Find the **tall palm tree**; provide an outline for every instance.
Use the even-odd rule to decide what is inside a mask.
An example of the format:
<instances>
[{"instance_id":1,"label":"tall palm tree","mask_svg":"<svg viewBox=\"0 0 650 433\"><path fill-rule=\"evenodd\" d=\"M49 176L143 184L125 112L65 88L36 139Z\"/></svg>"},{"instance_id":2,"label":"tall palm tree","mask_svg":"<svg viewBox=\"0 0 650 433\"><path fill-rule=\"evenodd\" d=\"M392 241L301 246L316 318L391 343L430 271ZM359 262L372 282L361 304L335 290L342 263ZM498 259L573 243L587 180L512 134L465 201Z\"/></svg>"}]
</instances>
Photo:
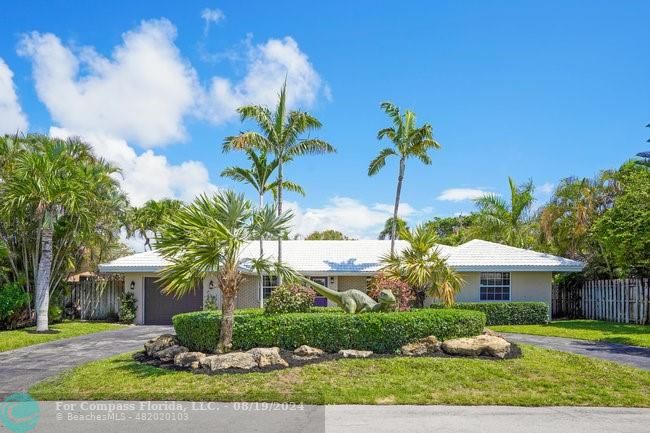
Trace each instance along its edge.
<instances>
[{"instance_id":1,"label":"tall palm tree","mask_svg":"<svg viewBox=\"0 0 650 433\"><path fill-rule=\"evenodd\" d=\"M378 237L379 240L392 239L393 235L393 226L396 227L395 231L395 235L399 240L400 233L402 233L405 229L408 230L408 225L406 221L401 218L397 217L396 221L393 217L389 217L386 221L382 230L379 234ZM395 220L397 224L392 224Z\"/></svg>"},{"instance_id":2,"label":"tall palm tree","mask_svg":"<svg viewBox=\"0 0 650 433\"><path fill-rule=\"evenodd\" d=\"M382 258L383 266L382 270L388 277L402 280L415 290L418 306L423 307L424 295L427 293L434 298L438 299L446 306L452 305L455 301L455 296L461 289L464 282L460 275L447 266L446 259L442 257L436 243L437 238L435 232L424 225L419 225L414 230L403 229L400 233L400 238L407 241L409 245L398 254L390 254Z\"/></svg>"},{"instance_id":3,"label":"tall palm tree","mask_svg":"<svg viewBox=\"0 0 650 433\"><path fill-rule=\"evenodd\" d=\"M35 302L37 317L37 331L48 331L48 317L49 297L52 286L52 271L61 265L64 254L54 254L53 247L55 229L63 224L65 236L72 234L80 235L80 228L86 225L92 225L96 222L95 213L107 210L107 202L114 198L114 192L118 189L116 180L111 176L117 172L116 168L93 155L90 146L76 139L63 140L41 135L29 135L24 138L25 148L16 154L11 163L9 174L0 185L1 209L4 214L28 214L33 218L34 236L36 246L33 251L36 279Z\"/></svg>"},{"instance_id":4,"label":"tall palm tree","mask_svg":"<svg viewBox=\"0 0 650 433\"><path fill-rule=\"evenodd\" d=\"M368 170L368 175L372 176L376 174L385 166L387 158L394 156L399 157L399 169L393 216L393 221L391 233L391 255L394 254L399 204L407 159L415 157L426 165L430 165L432 161L428 153L432 149L437 149L441 146L433 137L433 132L430 124L426 123L421 127L417 127L415 112L408 110L402 115L399 108L390 102L383 102L380 106L392 121L393 126L378 130L377 139L387 138L392 141L393 147L387 147L381 150L376 158L371 161Z\"/></svg>"},{"instance_id":5,"label":"tall palm tree","mask_svg":"<svg viewBox=\"0 0 650 433\"><path fill-rule=\"evenodd\" d=\"M534 200L534 186L531 180L518 187L515 181L509 176L510 203L495 194L486 195L474 200L478 210L476 217L476 228L478 236L484 239L507 244L513 246L523 248L531 247L534 241L532 231L530 211Z\"/></svg>"},{"instance_id":6,"label":"tall palm tree","mask_svg":"<svg viewBox=\"0 0 650 433\"><path fill-rule=\"evenodd\" d=\"M158 251L171 263L160 273L165 292L179 296L196 289L196 281L205 279L209 272L216 272L218 285L222 293L222 312L218 352L228 352L232 347L232 334L234 319L235 300L243 279L242 269L246 268L289 277L293 277L293 271L285 266L262 259L250 260L242 257L242 251L248 242L266 235L277 236L287 230L291 219L291 213L276 214L274 209L268 206L261 209L254 209L253 204L242 195L228 191L209 197L204 195L200 196L193 202L165 219L157 245Z\"/></svg>"},{"instance_id":7,"label":"tall palm tree","mask_svg":"<svg viewBox=\"0 0 650 433\"><path fill-rule=\"evenodd\" d=\"M299 156L310 154L335 153L336 149L326 141L316 138L300 138L304 134L319 129L322 125L318 119L306 112L288 110L286 103L286 80L279 94L278 102L273 112L269 107L258 105L243 106L237 109L242 121L250 119L256 122L260 132L248 131L235 136L226 137L223 144L223 150L228 151L234 149L260 149L271 153L278 162L277 171L277 187L276 208L278 216L283 214L283 192L285 188L284 171L284 164ZM282 236L278 236L278 263L282 263Z\"/></svg>"},{"instance_id":8,"label":"tall palm tree","mask_svg":"<svg viewBox=\"0 0 650 433\"><path fill-rule=\"evenodd\" d=\"M275 201L277 199L279 180L271 180L272 175L279 165L279 161L275 159L269 162L267 156L267 150L262 150L258 151L251 148L244 149L251 164L250 168L238 167L228 167L222 171L221 176L226 177L241 183L246 183L253 187L258 195L258 209L264 208L264 197L267 192L272 192ZM283 180L283 189L305 195L303 188L298 184L288 180ZM263 306L263 284L262 275L259 275L259 290L260 306ZM260 259L264 257L264 236L260 236L259 241Z\"/></svg>"}]
</instances>

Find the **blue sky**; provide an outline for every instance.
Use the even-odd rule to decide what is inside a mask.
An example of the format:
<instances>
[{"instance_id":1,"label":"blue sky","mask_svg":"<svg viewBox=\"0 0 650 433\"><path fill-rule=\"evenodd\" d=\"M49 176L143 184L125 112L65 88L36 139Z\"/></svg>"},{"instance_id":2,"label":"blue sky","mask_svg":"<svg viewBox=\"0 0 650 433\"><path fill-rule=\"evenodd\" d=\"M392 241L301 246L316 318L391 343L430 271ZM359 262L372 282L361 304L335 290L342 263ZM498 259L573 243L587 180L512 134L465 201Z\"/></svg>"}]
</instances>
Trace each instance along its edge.
<instances>
[{"instance_id":1,"label":"blue sky","mask_svg":"<svg viewBox=\"0 0 650 433\"><path fill-rule=\"evenodd\" d=\"M391 161L379 176L367 178L367 164L383 145L376 140L376 131L388 123L378 104L385 99L416 112L420 121L431 123L442 148L432 153L432 166L409 161L402 198L405 216L413 223L435 216L447 216L473 209L472 200L454 200L482 192L506 193L508 175L520 182L531 178L537 186L538 205L548 198L550 187L566 176L591 176L599 170L616 166L648 147L650 108L649 1L578 1L516 2L498 1L400 2L399 9L390 1L320 2L306 7L304 2L87 1L16 1L4 6L0 23L0 129L84 136L101 154L124 166L125 188L136 204L146 199L173 196L188 199L197 193L230 186L248 194L251 190L218 177L224 166L245 163L241 155L220 153L222 138L247 127L231 111L239 103L271 101L286 73L294 105L314 113L325 125L318 134L338 148L338 154L300 158L287 167L287 176L305 186L307 197L288 196L296 216L296 231L306 235L311 229L337 228L358 237L374 237L393 202L397 164Z\"/></svg>"}]
</instances>

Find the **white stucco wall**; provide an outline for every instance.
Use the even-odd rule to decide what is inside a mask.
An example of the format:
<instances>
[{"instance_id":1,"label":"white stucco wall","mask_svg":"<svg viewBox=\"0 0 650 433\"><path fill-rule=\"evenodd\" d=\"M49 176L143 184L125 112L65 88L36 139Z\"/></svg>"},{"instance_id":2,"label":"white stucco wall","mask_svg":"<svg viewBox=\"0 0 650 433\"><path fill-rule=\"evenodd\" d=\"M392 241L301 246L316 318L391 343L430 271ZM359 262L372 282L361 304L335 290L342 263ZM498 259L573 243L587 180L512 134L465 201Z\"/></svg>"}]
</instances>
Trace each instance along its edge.
<instances>
[{"instance_id":1,"label":"white stucco wall","mask_svg":"<svg viewBox=\"0 0 650 433\"><path fill-rule=\"evenodd\" d=\"M511 272L511 301L541 301L551 305L552 272ZM498 301L480 301L480 273L478 272L460 274L465 281L465 284L456 298L456 302L500 302ZM426 301L426 305L430 305L433 300L428 297Z\"/></svg>"},{"instance_id":2,"label":"white stucco wall","mask_svg":"<svg viewBox=\"0 0 650 433\"><path fill-rule=\"evenodd\" d=\"M552 272L511 272L511 301L541 301L551 305ZM125 273L125 290L130 292L131 282L134 282L134 291L137 307L135 324L144 324L144 277L157 277L156 273ZM259 295L258 276L246 276L237 298L236 308L254 308L259 307ZM480 273L460 273L466 283L456 298L457 302L496 302L494 301L480 301ZM365 290L366 284L366 276L339 276L328 279L328 286L335 290L342 291L353 289ZM211 274L203 282L203 293L204 305L207 298L210 294L216 295L217 305L221 306L221 293L217 286L215 275ZM429 306L434 300L428 297L424 303ZM214 288L210 291L209 284L212 280ZM328 305L334 305L333 303L328 301Z\"/></svg>"}]
</instances>

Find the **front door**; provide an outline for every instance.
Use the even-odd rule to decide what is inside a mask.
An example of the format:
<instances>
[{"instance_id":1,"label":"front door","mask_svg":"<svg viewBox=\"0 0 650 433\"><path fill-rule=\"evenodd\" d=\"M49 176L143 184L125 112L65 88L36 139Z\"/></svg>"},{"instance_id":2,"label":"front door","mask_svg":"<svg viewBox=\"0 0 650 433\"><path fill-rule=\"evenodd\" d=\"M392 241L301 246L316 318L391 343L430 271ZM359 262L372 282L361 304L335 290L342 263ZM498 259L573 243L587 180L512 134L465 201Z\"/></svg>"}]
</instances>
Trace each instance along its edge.
<instances>
[{"instance_id":1,"label":"front door","mask_svg":"<svg viewBox=\"0 0 650 433\"><path fill-rule=\"evenodd\" d=\"M314 300L314 306L325 307L327 306L327 298L324 297L318 294L317 295ZM328 287L328 278L326 277L310 277L310 279L316 283L326 287Z\"/></svg>"}]
</instances>

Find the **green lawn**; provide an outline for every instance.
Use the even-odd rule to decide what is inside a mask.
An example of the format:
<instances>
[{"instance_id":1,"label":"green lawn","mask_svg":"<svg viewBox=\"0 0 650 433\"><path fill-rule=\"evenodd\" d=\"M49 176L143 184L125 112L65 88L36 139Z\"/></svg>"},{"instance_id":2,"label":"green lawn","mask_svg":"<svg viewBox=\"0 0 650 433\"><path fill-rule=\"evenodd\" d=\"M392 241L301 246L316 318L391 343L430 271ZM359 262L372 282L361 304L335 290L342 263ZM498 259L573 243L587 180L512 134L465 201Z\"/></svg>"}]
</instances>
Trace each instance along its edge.
<instances>
[{"instance_id":1,"label":"green lawn","mask_svg":"<svg viewBox=\"0 0 650 433\"><path fill-rule=\"evenodd\" d=\"M637 346L650 347L650 326L646 325L641 325L625 324L592 320L565 320L563 321L555 321L545 325L516 325L490 326L491 329L500 332L508 332L539 335L563 337L596 341L604 341Z\"/></svg>"},{"instance_id":2,"label":"green lawn","mask_svg":"<svg viewBox=\"0 0 650 433\"><path fill-rule=\"evenodd\" d=\"M36 333L34 327L27 328L16 330L0 331L0 352L50 341L72 337L81 335L122 328L124 325L102 322L76 321L65 321L61 323L50 325L50 331L47 333Z\"/></svg>"},{"instance_id":3,"label":"green lawn","mask_svg":"<svg viewBox=\"0 0 650 433\"><path fill-rule=\"evenodd\" d=\"M650 407L650 372L577 355L522 345L523 358L502 361L455 358L412 358L346 359L264 373L233 374L209 376L182 371L170 371L135 363L128 354L90 363L36 385L30 389L31 396L43 400L183 400L300 402L312 404L425 404L541 406L546 405L618 406Z\"/></svg>"}]
</instances>

